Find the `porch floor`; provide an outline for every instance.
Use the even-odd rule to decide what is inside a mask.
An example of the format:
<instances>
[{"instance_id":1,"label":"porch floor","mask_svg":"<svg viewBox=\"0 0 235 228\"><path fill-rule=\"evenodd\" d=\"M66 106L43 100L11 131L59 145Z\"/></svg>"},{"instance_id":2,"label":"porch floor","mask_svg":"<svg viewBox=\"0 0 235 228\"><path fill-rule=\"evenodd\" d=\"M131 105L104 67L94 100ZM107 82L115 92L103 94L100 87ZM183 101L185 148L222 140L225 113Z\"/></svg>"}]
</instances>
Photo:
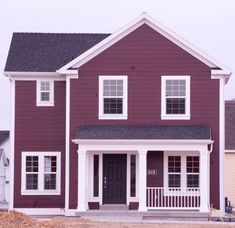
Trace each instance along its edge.
<instances>
[{"instance_id":1,"label":"porch floor","mask_svg":"<svg viewBox=\"0 0 235 228\"><path fill-rule=\"evenodd\" d=\"M168 220L177 221L208 221L208 213L204 213L197 211L186 211L180 210L182 211L168 210L149 210L146 212L141 212L133 210L89 210L85 212L76 212L76 216L79 216L94 219L94 218L100 220L104 221L111 220L115 221L116 220L120 221L120 217L122 221L139 222L143 221L144 220L165 220L170 221Z\"/></svg>"}]
</instances>

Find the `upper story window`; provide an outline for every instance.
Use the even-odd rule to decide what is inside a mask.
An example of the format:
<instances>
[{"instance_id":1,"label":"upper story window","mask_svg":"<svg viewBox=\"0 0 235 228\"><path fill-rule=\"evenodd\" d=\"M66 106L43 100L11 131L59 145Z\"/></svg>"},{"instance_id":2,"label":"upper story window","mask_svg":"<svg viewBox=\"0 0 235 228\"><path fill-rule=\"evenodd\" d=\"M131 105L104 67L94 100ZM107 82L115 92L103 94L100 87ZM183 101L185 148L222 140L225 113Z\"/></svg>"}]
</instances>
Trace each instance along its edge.
<instances>
[{"instance_id":1,"label":"upper story window","mask_svg":"<svg viewBox=\"0 0 235 228\"><path fill-rule=\"evenodd\" d=\"M54 81L50 80L37 80L37 106L54 106Z\"/></svg>"},{"instance_id":2,"label":"upper story window","mask_svg":"<svg viewBox=\"0 0 235 228\"><path fill-rule=\"evenodd\" d=\"M161 119L190 119L190 76L162 76L161 81L161 87L162 85L161 92Z\"/></svg>"},{"instance_id":3,"label":"upper story window","mask_svg":"<svg viewBox=\"0 0 235 228\"><path fill-rule=\"evenodd\" d=\"M99 76L99 119L127 119L127 76Z\"/></svg>"},{"instance_id":4,"label":"upper story window","mask_svg":"<svg viewBox=\"0 0 235 228\"><path fill-rule=\"evenodd\" d=\"M21 191L22 195L56 195L60 194L60 166L61 162L60 157L60 152L22 152L22 182Z\"/></svg>"}]
</instances>

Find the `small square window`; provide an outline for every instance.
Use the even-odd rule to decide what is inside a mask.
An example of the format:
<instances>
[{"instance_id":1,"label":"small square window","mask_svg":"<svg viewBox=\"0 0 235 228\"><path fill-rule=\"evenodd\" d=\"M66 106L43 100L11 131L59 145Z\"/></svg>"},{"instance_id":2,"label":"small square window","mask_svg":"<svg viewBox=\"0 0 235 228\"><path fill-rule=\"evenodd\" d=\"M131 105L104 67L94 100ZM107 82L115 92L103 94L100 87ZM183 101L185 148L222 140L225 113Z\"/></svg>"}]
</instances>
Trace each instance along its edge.
<instances>
[{"instance_id":1,"label":"small square window","mask_svg":"<svg viewBox=\"0 0 235 228\"><path fill-rule=\"evenodd\" d=\"M50 80L51 81L43 80L37 80L37 98L36 102L37 106L54 106L54 81Z\"/></svg>"}]
</instances>

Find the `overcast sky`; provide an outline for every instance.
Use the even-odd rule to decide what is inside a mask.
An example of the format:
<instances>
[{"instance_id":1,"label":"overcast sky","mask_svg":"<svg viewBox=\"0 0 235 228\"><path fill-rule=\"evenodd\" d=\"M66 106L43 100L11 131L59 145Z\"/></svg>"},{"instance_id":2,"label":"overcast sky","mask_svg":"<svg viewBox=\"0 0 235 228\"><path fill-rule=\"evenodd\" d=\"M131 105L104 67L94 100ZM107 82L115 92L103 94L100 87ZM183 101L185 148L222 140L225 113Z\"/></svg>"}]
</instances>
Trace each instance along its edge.
<instances>
[{"instance_id":1,"label":"overcast sky","mask_svg":"<svg viewBox=\"0 0 235 228\"><path fill-rule=\"evenodd\" d=\"M10 125L9 117L10 115L10 86L7 78L2 75L4 68L9 47L13 32L66 32L80 33L84 32L95 33L112 33L133 19L144 11L154 18L180 35L190 42L227 66L235 73L235 0L101 0L97 1L93 0L0 0L0 27L1 31L0 36L0 129L9 129ZM235 76L232 76L226 88L225 95L227 99L235 98Z\"/></svg>"}]
</instances>

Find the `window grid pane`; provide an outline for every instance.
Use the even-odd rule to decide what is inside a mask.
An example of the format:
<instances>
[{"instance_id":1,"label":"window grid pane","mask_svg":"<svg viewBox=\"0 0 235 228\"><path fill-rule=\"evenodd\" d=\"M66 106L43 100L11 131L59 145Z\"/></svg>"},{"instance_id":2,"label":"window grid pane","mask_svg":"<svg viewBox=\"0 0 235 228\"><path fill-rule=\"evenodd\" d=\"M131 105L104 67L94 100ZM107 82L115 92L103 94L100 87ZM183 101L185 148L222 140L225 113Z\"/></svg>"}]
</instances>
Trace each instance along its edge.
<instances>
[{"instance_id":1,"label":"window grid pane","mask_svg":"<svg viewBox=\"0 0 235 228\"><path fill-rule=\"evenodd\" d=\"M38 188L38 174L26 174L26 190L37 190Z\"/></svg>"},{"instance_id":2,"label":"window grid pane","mask_svg":"<svg viewBox=\"0 0 235 228\"><path fill-rule=\"evenodd\" d=\"M123 99L121 98L104 98L104 114L122 114L123 112Z\"/></svg>"},{"instance_id":3,"label":"window grid pane","mask_svg":"<svg viewBox=\"0 0 235 228\"><path fill-rule=\"evenodd\" d=\"M187 187L192 187L196 188L199 187L199 156L187 156L186 160L187 176Z\"/></svg>"},{"instance_id":4,"label":"window grid pane","mask_svg":"<svg viewBox=\"0 0 235 228\"><path fill-rule=\"evenodd\" d=\"M42 81L44 82L41 82L41 91L50 91L50 82L46 81Z\"/></svg>"},{"instance_id":5,"label":"window grid pane","mask_svg":"<svg viewBox=\"0 0 235 228\"><path fill-rule=\"evenodd\" d=\"M44 174L44 189L47 190L55 190L56 188L56 174Z\"/></svg>"},{"instance_id":6,"label":"window grid pane","mask_svg":"<svg viewBox=\"0 0 235 228\"><path fill-rule=\"evenodd\" d=\"M57 161L56 156L45 156L44 159L44 189L47 190L55 190L56 188L56 177L57 165Z\"/></svg>"},{"instance_id":7,"label":"window grid pane","mask_svg":"<svg viewBox=\"0 0 235 228\"><path fill-rule=\"evenodd\" d=\"M49 101L50 99L50 93L48 92L41 92L41 101Z\"/></svg>"}]
</instances>

